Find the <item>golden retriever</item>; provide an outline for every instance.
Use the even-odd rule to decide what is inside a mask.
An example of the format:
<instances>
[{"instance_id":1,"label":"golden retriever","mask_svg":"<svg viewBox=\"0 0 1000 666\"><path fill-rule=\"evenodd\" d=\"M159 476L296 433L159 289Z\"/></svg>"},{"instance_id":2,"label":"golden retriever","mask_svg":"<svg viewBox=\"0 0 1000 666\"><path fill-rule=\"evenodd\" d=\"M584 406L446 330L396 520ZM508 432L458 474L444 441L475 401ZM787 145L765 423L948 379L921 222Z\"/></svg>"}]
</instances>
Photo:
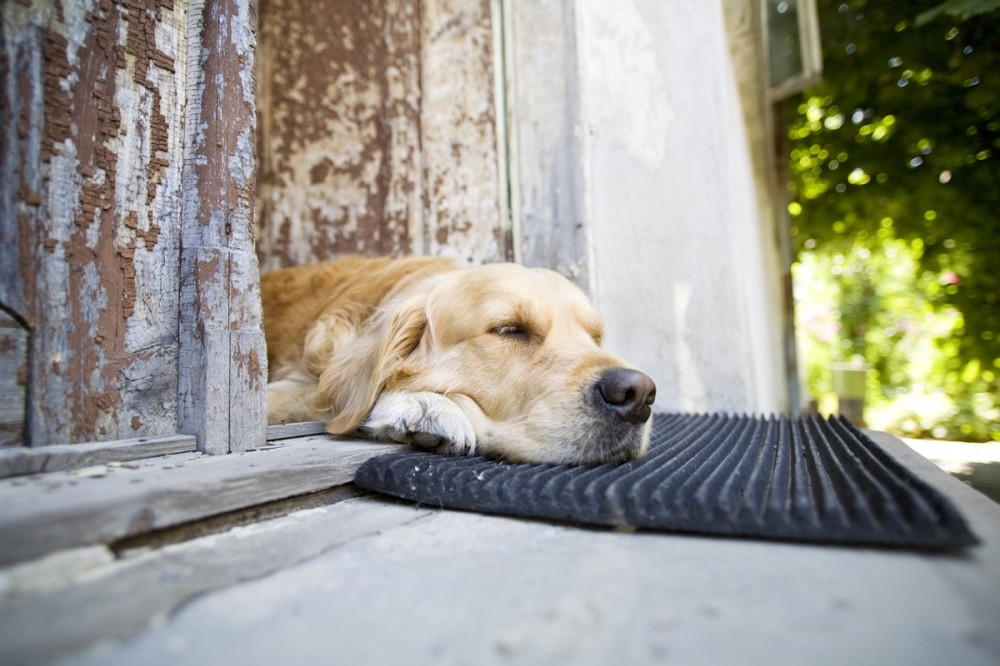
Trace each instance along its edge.
<instances>
[{"instance_id":1,"label":"golden retriever","mask_svg":"<svg viewBox=\"0 0 1000 666\"><path fill-rule=\"evenodd\" d=\"M643 455L648 445L655 388L651 379L600 348L604 324L582 290L555 272L502 263L459 269L448 259L421 257L399 259L350 257L333 262L280 269L263 274L261 284L269 367L268 412L269 423L322 420L330 433L347 434L358 430L384 440L411 444L449 454L481 453L514 462L571 463L623 462Z\"/></svg>"}]
</instances>

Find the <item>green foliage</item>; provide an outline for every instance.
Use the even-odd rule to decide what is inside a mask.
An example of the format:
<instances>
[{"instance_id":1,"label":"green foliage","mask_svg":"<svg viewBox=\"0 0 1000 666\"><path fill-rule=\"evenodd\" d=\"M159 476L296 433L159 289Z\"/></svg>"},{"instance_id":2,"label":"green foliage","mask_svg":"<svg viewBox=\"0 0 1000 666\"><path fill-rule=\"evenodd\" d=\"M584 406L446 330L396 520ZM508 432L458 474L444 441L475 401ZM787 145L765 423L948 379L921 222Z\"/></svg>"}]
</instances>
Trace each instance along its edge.
<instances>
[{"instance_id":1,"label":"green foliage","mask_svg":"<svg viewBox=\"0 0 1000 666\"><path fill-rule=\"evenodd\" d=\"M949 439L986 440L1000 432L1000 406L995 389L998 368L984 367L977 359L965 362L958 358L961 348L953 332L964 324L962 314L952 306L939 306L936 295L951 278L922 273L919 262L921 246L891 237L849 244L844 252L803 252L794 268L797 308L797 326L800 336L808 386L821 400L821 411L832 411L831 363L863 362L869 366L866 419L874 427L908 436L930 436Z\"/></svg>"},{"instance_id":2,"label":"green foliage","mask_svg":"<svg viewBox=\"0 0 1000 666\"><path fill-rule=\"evenodd\" d=\"M930 9L921 12L917 17L915 23L919 27L938 17L942 12L946 15L957 17L964 21L974 16L992 11L1000 7L1000 0L946 0L946 1Z\"/></svg>"},{"instance_id":3,"label":"green foliage","mask_svg":"<svg viewBox=\"0 0 1000 666\"><path fill-rule=\"evenodd\" d=\"M859 355L875 368L870 403L884 406L900 396L943 391L952 405L933 427L963 438L1000 438L1000 420L996 415L1000 361L1000 64L1000 3L996 0L867 0L819 1L825 80L788 104L793 232L801 260L816 280L829 281L819 270L829 270L835 322L839 323L834 343L811 352L837 361ZM823 392L819 377L810 377L810 388Z\"/></svg>"}]
</instances>

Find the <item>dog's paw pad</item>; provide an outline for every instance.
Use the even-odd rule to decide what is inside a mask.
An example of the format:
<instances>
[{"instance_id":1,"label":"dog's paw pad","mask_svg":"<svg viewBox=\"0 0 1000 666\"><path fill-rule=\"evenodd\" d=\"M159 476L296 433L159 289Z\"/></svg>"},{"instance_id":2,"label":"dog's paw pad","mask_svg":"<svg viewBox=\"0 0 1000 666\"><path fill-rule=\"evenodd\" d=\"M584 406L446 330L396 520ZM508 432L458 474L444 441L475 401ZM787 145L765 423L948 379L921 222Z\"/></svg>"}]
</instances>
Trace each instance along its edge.
<instances>
[{"instance_id":1,"label":"dog's paw pad","mask_svg":"<svg viewBox=\"0 0 1000 666\"><path fill-rule=\"evenodd\" d=\"M475 449L475 434L467 417L453 401L442 395L428 392L395 391L381 394L363 426L363 430L381 439L401 443L408 443L446 455L464 455L473 453Z\"/></svg>"},{"instance_id":2,"label":"dog's paw pad","mask_svg":"<svg viewBox=\"0 0 1000 666\"><path fill-rule=\"evenodd\" d=\"M423 448L437 448L441 443L441 438L434 434L423 432L415 432L412 434L414 443Z\"/></svg>"},{"instance_id":3,"label":"dog's paw pad","mask_svg":"<svg viewBox=\"0 0 1000 666\"><path fill-rule=\"evenodd\" d=\"M383 438L398 443L407 443L411 434L403 428L388 426L381 432L373 433Z\"/></svg>"},{"instance_id":4,"label":"dog's paw pad","mask_svg":"<svg viewBox=\"0 0 1000 666\"><path fill-rule=\"evenodd\" d=\"M455 456L472 455L475 451L475 443L462 442L456 443L448 441L440 442L434 449L437 454L449 456Z\"/></svg>"}]
</instances>

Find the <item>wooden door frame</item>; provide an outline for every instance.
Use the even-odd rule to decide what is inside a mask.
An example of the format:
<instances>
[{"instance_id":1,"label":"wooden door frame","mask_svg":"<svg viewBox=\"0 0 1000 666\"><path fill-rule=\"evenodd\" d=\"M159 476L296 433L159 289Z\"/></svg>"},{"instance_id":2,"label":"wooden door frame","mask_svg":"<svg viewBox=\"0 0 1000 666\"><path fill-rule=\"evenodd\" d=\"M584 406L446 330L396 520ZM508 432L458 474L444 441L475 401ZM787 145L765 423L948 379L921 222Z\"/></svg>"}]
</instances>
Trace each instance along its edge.
<instances>
[{"instance_id":1,"label":"wooden door frame","mask_svg":"<svg viewBox=\"0 0 1000 666\"><path fill-rule=\"evenodd\" d=\"M207 0L200 11L190 11L188 25L189 68L181 231L178 383L180 432L197 436L199 451L215 454L255 449L265 444L267 356L263 333L258 264L254 246L256 79L257 0Z\"/></svg>"}]
</instances>

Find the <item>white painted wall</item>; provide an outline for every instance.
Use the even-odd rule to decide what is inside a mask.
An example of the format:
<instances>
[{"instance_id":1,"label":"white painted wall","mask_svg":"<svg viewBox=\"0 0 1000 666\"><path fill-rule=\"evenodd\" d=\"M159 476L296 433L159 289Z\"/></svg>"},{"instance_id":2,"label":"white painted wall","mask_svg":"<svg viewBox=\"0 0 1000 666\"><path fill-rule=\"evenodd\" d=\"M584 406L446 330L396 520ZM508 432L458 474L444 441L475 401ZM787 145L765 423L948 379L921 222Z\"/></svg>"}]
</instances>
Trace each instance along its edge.
<instances>
[{"instance_id":1,"label":"white painted wall","mask_svg":"<svg viewBox=\"0 0 1000 666\"><path fill-rule=\"evenodd\" d=\"M562 16L571 20L558 42L575 52L576 82L563 87L577 99L564 102L557 117L522 104L529 96L535 103L540 93L515 84L511 102L515 162L519 165L521 192L534 192L537 179L555 180L538 154L558 151L537 142L537 126L568 118L575 119L569 154L577 154L579 231L586 239L580 274L607 323L606 346L648 373L657 384L659 410L767 412L788 410L781 352L779 269L770 222L761 220L753 169L727 43L721 1L665 2L658 0L564 0ZM534 66L526 33L517 26L530 24L530 10L519 4L512 22L513 77L519 79ZM541 234L539 222L531 225L529 215L545 216L529 196L519 202L526 235ZM526 263L545 266L547 257L525 254Z\"/></svg>"}]
</instances>

